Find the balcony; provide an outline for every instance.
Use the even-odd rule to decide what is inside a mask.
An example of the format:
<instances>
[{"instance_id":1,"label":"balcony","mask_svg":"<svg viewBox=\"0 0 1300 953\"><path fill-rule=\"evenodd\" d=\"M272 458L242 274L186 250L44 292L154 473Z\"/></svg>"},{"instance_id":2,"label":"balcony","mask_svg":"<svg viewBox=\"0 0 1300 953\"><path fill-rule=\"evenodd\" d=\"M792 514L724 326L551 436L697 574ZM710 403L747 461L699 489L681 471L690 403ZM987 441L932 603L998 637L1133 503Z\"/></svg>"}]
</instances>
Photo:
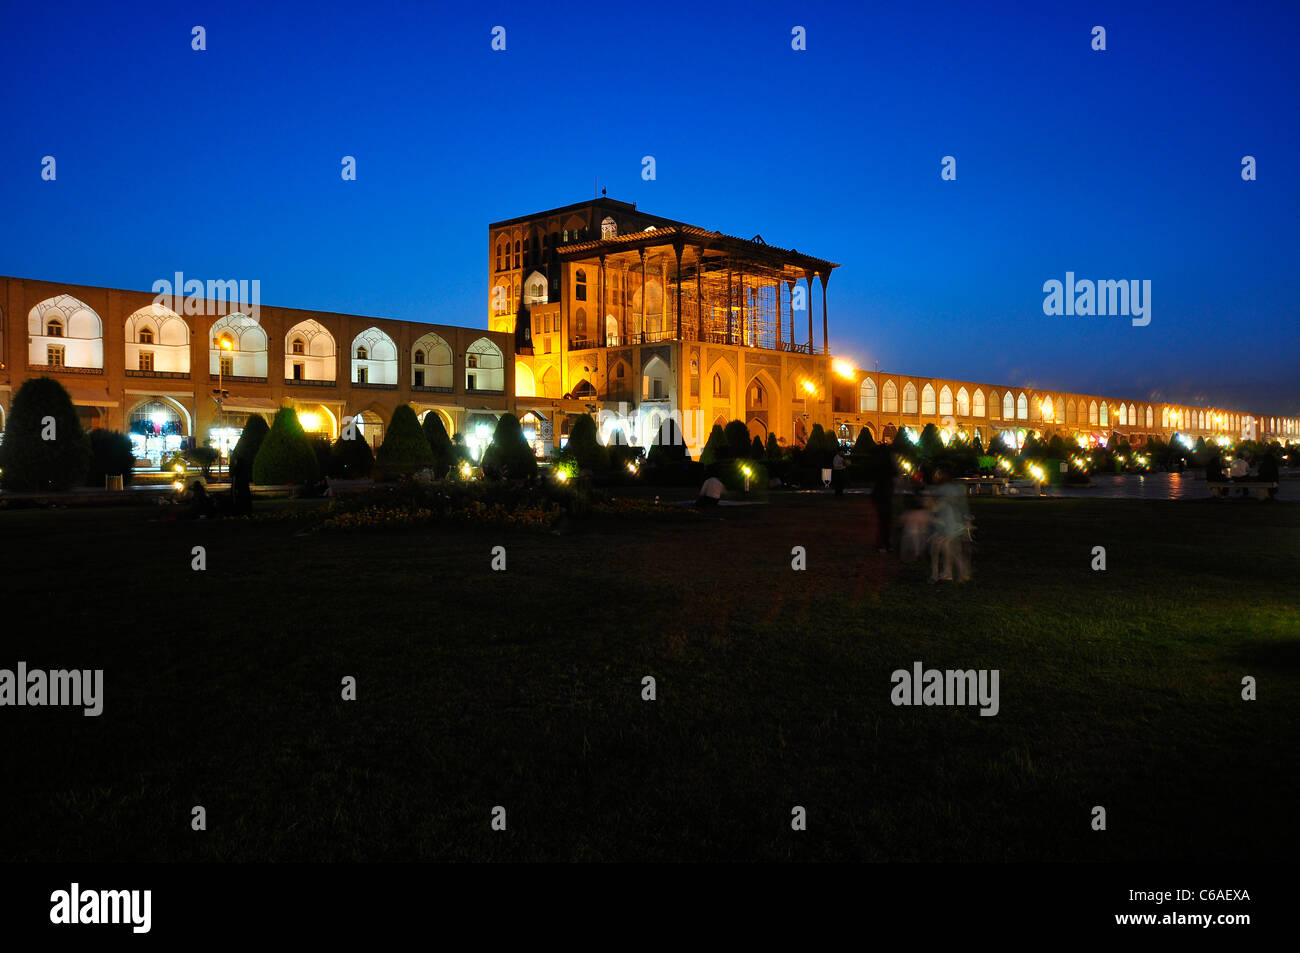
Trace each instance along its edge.
<instances>
[{"instance_id":1,"label":"balcony","mask_svg":"<svg viewBox=\"0 0 1300 953\"><path fill-rule=\"evenodd\" d=\"M264 384L269 382L267 377L226 375L210 374L209 377L210 381L216 381L220 380L225 383L251 383Z\"/></svg>"},{"instance_id":2,"label":"balcony","mask_svg":"<svg viewBox=\"0 0 1300 953\"><path fill-rule=\"evenodd\" d=\"M311 387L332 387L338 383L334 380L295 378L286 377L283 382L287 385L299 385Z\"/></svg>"},{"instance_id":3,"label":"balcony","mask_svg":"<svg viewBox=\"0 0 1300 953\"><path fill-rule=\"evenodd\" d=\"M352 382L351 386L355 389L384 390L396 390L398 385L394 383L391 384L387 383L371 382L367 381L363 382Z\"/></svg>"},{"instance_id":4,"label":"balcony","mask_svg":"<svg viewBox=\"0 0 1300 953\"><path fill-rule=\"evenodd\" d=\"M61 365L35 364L28 362L27 366L29 370L45 373L84 375L103 375L104 371L100 368L77 367Z\"/></svg>"},{"instance_id":5,"label":"balcony","mask_svg":"<svg viewBox=\"0 0 1300 953\"><path fill-rule=\"evenodd\" d=\"M411 390L414 392L450 394L454 392L454 388L449 385L412 385Z\"/></svg>"},{"instance_id":6,"label":"balcony","mask_svg":"<svg viewBox=\"0 0 1300 953\"><path fill-rule=\"evenodd\" d=\"M179 371L168 371L137 369L125 369L125 376L130 377L174 379L189 379L192 375L187 371L183 372Z\"/></svg>"}]
</instances>

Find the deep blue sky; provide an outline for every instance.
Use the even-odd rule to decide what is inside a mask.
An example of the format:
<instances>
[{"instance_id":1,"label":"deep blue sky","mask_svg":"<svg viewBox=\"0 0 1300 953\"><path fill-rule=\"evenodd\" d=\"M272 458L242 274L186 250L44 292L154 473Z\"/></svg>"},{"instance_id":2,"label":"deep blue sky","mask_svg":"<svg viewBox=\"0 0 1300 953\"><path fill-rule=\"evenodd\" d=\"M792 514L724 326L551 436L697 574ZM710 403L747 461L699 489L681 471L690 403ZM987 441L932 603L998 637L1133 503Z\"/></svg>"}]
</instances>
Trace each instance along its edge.
<instances>
[{"instance_id":1,"label":"deep blue sky","mask_svg":"<svg viewBox=\"0 0 1300 953\"><path fill-rule=\"evenodd\" d=\"M177 269L194 278L260 278L263 303L477 326L487 325L487 223L591 197L594 181L643 210L841 261L830 285L832 348L866 367L1126 396L1214 402L1262 412L1299 413L1300 291L1297 5L1185 4L1136 11L1133 4L854 4L657 3L543 4L326 3L275 10L269 3L219 3L134 7L99 3L5 5L0 105L0 274L147 290ZM1081 277L1151 279L1154 319L1143 329L1122 318L1044 317L1042 283L1070 269ZM940 181L941 156L957 157L957 182ZM790 51L790 28L807 27L808 51ZM1241 156L1258 158L1259 180L1241 181ZM190 51L190 28L206 26L208 51ZM339 178L342 155L358 158L358 181ZM40 180L41 156L57 157L57 182ZM507 52L490 51L490 29L507 27ZM1107 52L1089 49L1093 25L1107 27ZM641 156L656 156L658 180L641 181Z\"/></svg>"}]
</instances>

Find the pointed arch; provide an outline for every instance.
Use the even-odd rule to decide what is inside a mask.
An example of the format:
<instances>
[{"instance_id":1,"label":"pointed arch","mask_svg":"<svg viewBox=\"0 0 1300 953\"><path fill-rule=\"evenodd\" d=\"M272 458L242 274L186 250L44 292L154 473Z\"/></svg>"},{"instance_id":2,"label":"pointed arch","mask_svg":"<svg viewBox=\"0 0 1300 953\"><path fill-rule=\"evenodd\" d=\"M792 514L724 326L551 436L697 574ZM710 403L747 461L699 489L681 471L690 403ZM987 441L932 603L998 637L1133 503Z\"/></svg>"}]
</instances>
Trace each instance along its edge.
<instances>
[{"instance_id":1,"label":"pointed arch","mask_svg":"<svg viewBox=\"0 0 1300 953\"><path fill-rule=\"evenodd\" d=\"M29 311L29 343L28 362L35 366L51 365L103 370L103 324L98 314L82 301L70 295L60 294L39 303ZM52 359L51 354L56 348L59 355Z\"/></svg>"},{"instance_id":2,"label":"pointed arch","mask_svg":"<svg viewBox=\"0 0 1300 953\"><path fill-rule=\"evenodd\" d=\"M351 379L354 384L369 384L394 387L397 383L397 346L389 335L377 327L372 326L359 333L351 343Z\"/></svg>"},{"instance_id":3,"label":"pointed arch","mask_svg":"<svg viewBox=\"0 0 1300 953\"><path fill-rule=\"evenodd\" d=\"M898 413L899 409L899 402L898 389L896 384L892 379L886 381L883 387L882 398L882 411L885 413Z\"/></svg>"},{"instance_id":4,"label":"pointed arch","mask_svg":"<svg viewBox=\"0 0 1300 953\"><path fill-rule=\"evenodd\" d=\"M438 333L430 331L418 338L411 346L411 364L412 386L446 392L450 392L453 387L453 352L447 341Z\"/></svg>"},{"instance_id":5,"label":"pointed arch","mask_svg":"<svg viewBox=\"0 0 1300 953\"><path fill-rule=\"evenodd\" d=\"M219 319L211 325L209 333L210 374L215 377L222 373L229 376L266 379L268 372L268 341L267 336L258 319L240 312L235 312ZM229 370L221 371L221 361L226 359ZM222 342L229 344L228 348L222 346Z\"/></svg>"},{"instance_id":6,"label":"pointed arch","mask_svg":"<svg viewBox=\"0 0 1300 953\"><path fill-rule=\"evenodd\" d=\"M877 412L878 404L877 386L872 378L866 376L859 387L859 412Z\"/></svg>"},{"instance_id":7,"label":"pointed arch","mask_svg":"<svg viewBox=\"0 0 1300 953\"><path fill-rule=\"evenodd\" d=\"M927 382L922 389L921 404L921 413L924 415L934 415L936 412L936 402L935 391L932 385Z\"/></svg>"},{"instance_id":8,"label":"pointed arch","mask_svg":"<svg viewBox=\"0 0 1300 953\"><path fill-rule=\"evenodd\" d=\"M285 338L285 381L303 380L332 382L336 380L337 359L335 339L330 331L315 319L304 319L289 329Z\"/></svg>"},{"instance_id":9,"label":"pointed arch","mask_svg":"<svg viewBox=\"0 0 1300 953\"><path fill-rule=\"evenodd\" d=\"M981 388L976 388L974 392L972 404L972 416L979 418L983 418L986 414L985 394Z\"/></svg>"},{"instance_id":10,"label":"pointed arch","mask_svg":"<svg viewBox=\"0 0 1300 953\"><path fill-rule=\"evenodd\" d=\"M185 374L190 373L190 328L186 321L169 308L157 303L153 303L132 313L125 322L125 368L127 372Z\"/></svg>"},{"instance_id":11,"label":"pointed arch","mask_svg":"<svg viewBox=\"0 0 1300 953\"><path fill-rule=\"evenodd\" d=\"M966 388L963 386L959 388L956 397L956 416L966 417L970 416L970 399L969 394Z\"/></svg>"},{"instance_id":12,"label":"pointed arch","mask_svg":"<svg viewBox=\"0 0 1300 953\"><path fill-rule=\"evenodd\" d=\"M530 367L516 358L515 367L515 397L532 397L536 396L534 375Z\"/></svg>"},{"instance_id":13,"label":"pointed arch","mask_svg":"<svg viewBox=\"0 0 1300 953\"><path fill-rule=\"evenodd\" d=\"M547 398L559 398L561 395L558 370L552 365L545 368L542 372L539 381L537 396Z\"/></svg>"},{"instance_id":14,"label":"pointed arch","mask_svg":"<svg viewBox=\"0 0 1300 953\"><path fill-rule=\"evenodd\" d=\"M938 411L940 416L954 416L953 392L949 386L945 384L941 388L939 392Z\"/></svg>"},{"instance_id":15,"label":"pointed arch","mask_svg":"<svg viewBox=\"0 0 1300 953\"><path fill-rule=\"evenodd\" d=\"M916 387L911 381L907 381L903 389L902 413L916 415L919 410L918 392Z\"/></svg>"},{"instance_id":16,"label":"pointed arch","mask_svg":"<svg viewBox=\"0 0 1300 953\"><path fill-rule=\"evenodd\" d=\"M667 363L658 356L654 356L645 365L642 372L641 399L654 401L667 400L670 395L672 376Z\"/></svg>"},{"instance_id":17,"label":"pointed arch","mask_svg":"<svg viewBox=\"0 0 1300 953\"><path fill-rule=\"evenodd\" d=\"M505 388L504 358L500 348L490 338L482 337L472 343L466 350L466 390L471 391L502 392Z\"/></svg>"},{"instance_id":18,"label":"pointed arch","mask_svg":"<svg viewBox=\"0 0 1300 953\"><path fill-rule=\"evenodd\" d=\"M1008 420L1015 420L1015 400L1012 393L1009 391L1003 395L1002 412L1003 419Z\"/></svg>"},{"instance_id":19,"label":"pointed arch","mask_svg":"<svg viewBox=\"0 0 1300 953\"><path fill-rule=\"evenodd\" d=\"M1088 421L1089 425L1099 425L1098 403L1094 400L1089 403Z\"/></svg>"},{"instance_id":20,"label":"pointed arch","mask_svg":"<svg viewBox=\"0 0 1300 953\"><path fill-rule=\"evenodd\" d=\"M1017 419L1023 420L1028 419L1028 400L1025 393L1021 392L1017 398L1016 403L1016 413Z\"/></svg>"},{"instance_id":21,"label":"pointed arch","mask_svg":"<svg viewBox=\"0 0 1300 953\"><path fill-rule=\"evenodd\" d=\"M1066 407L1065 420L1067 424L1073 424L1077 423L1077 405L1072 397L1067 402Z\"/></svg>"}]
</instances>

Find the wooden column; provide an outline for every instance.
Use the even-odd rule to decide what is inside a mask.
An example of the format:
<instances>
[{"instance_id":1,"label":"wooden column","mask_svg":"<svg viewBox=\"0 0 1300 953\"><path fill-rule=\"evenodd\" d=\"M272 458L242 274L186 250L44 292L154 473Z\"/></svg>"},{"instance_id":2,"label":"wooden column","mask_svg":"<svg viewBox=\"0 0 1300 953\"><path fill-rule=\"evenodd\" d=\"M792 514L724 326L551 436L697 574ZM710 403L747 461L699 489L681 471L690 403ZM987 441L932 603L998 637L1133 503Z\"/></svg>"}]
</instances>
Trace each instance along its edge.
<instances>
[{"instance_id":1,"label":"wooden column","mask_svg":"<svg viewBox=\"0 0 1300 953\"><path fill-rule=\"evenodd\" d=\"M812 279L817 274L814 272L806 272L806 280L808 288L807 312L808 316L808 342L809 354L813 353L814 343L814 335L812 309L812 303L814 295L814 287L812 283Z\"/></svg>"},{"instance_id":2,"label":"wooden column","mask_svg":"<svg viewBox=\"0 0 1300 953\"><path fill-rule=\"evenodd\" d=\"M704 247L698 245L696 269L697 271L696 286L697 308L697 332L698 340L704 341L704 304L702 296L702 270Z\"/></svg>"},{"instance_id":3,"label":"wooden column","mask_svg":"<svg viewBox=\"0 0 1300 953\"><path fill-rule=\"evenodd\" d=\"M824 274L820 276L823 293L822 309L823 315L823 347L824 353L829 354L828 332L827 293L827 285L830 274Z\"/></svg>"},{"instance_id":4,"label":"wooden column","mask_svg":"<svg viewBox=\"0 0 1300 953\"><path fill-rule=\"evenodd\" d=\"M607 340L605 331L606 291L605 287L606 265L606 257L602 254L599 258L600 267L599 276L599 298L598 313L596 317L599 346L605 346Z\"/></svg>"},{"instance_id":5,"label":"wooden column","mask_svg":"<svg viewBox=\"0 0 1300 953\"><path fill-rule=\"evenodd\" d=\"M641 297L642 297L639 332L641 343L645 342L647 295L647 288L646 253L643 247L639 252L641 268Z\"/></svg>"},{"instance_id":6,"label":"wooden column","mask_svg":"<svg viewBox=\"0 0 1300 953\"><path fill-rule=\"evenodd\" d=\"M783 335L782 330L783 318L780 293L781 283L778 281L774 286L775 300L776 306L775 310L776 318L775 326L776 342L776 348L778 351L782 350L783 344Z\"/></svg>"},{"instance_id":7,"label":"wooden column","mask_svg":"<svg viewBox=\"0 0 1300 953\"><path fill-rule=\"evenodd\" d=\"M680 241L674 244L674 249L676 261L675 286L676 314L675 318L676 330L676 340L680 341L683 337L681 310L681 265L684 246Z\"/></svg>"}]
</instances>

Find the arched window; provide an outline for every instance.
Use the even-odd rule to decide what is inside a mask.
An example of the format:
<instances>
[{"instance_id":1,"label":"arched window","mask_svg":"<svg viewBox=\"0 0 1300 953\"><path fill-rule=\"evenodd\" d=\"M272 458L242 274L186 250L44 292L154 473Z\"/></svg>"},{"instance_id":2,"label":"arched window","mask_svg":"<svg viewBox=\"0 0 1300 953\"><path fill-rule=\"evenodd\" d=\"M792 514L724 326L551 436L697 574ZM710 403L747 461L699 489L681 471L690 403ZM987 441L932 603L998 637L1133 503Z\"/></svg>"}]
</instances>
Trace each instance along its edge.
<instances>
[{"instance_id":1,"label":"arched window","mask_svg":"<svg viewBox=\"0 0 1300 953\"><path fill-rule=\"evenodd\" d=\"M1003 419L1012 420L1015 418L1015 401L1011 391L1004 394L1002 406L1003 414Z\"/></svg>"},{"instance_id":2,"label":"arched window","mask_svg":"<svg viewBox=\"0 0 1300 953\"><path fill-rule=\"evenodd\" d=\"M419 364L425 364L425 353L421 348L414 351L414 363Z\"/></svg>"},{"instance_id":3,"label":"arched window","mask_svg":"<svg viewBox=\"0 0 1300 953\"><path fill-rule=\"evenodd\" d=\"M1109 416L1110 418L1108 403L1102 402L1100 406L1100 413L1099 424L1105 426L1109 426Z\"/></svg>"},{"instance_id":4,"label":"arched window","mask_svg":"<svg viewBox=\"0 0 1300 953\"><path fill-rule=\"evenodd\" d=\"M751 385L749 392L749 399L748 406L751 408L761 408L765 406L765 392L763 386L759 381L755 380Z\"/></svg>"},{"instance_id":5,"label":"arched window","mask_svg":"<svg viewBox=\"0 0 1300 953\"><path fill-rule=\"evenodd\" d=\"M575 318L575 335L578 340L585 340L587 333L587 318L585 309L578 307Z\"/></svg>"},{"instance_id":6,"label":"arched window","mask_svg":"<svg viewBox=\"0 0 1300 953\"><path fill-rule=\"evenodd\" d=\"M886 381L883 389L882 406L883 412L888 413L898 413L898 393L897 386L893 380Z\"/></svg>"},{"instance_id":7,"label":"arched window","mask_svg":"<svg viewBox=\"0 0 1300 953\"><path fill-rule=\"evenodd\" d=\"M1042 416L1044 420L1051 421L1055 419L1055 407L1051 397L1047 395L1042 402Z\"/></svg>"},{"instance_id":8,"label":"arched window","mask_svg":"<svg viewBox=\"0 0 1300 953\"><path fill-rule=\"evenodd\" d=\"M586 274L584 269L578 269L575 276L575 296L576 300L583 301L587 301L587 281Z\"/></svg>"},{"instance_id":9,"label":"arched window","mask_svg":"<svg viewBox=\"0 0 1300 953\"><path fill-rule=\"evenodd\" d=\"M914 414L918 413L918 393L913 383L909 382L904 385L903 396L903 414Z\"/></svg>"},{"instance_id":10,"label":"arched window","mask_svg":"<svg viewBox=\"0 0 1300 953\"><path fill-rule=\"evenodd\" d=\"M609 239L617 236L617 227L613 218L607 216L602 220L601 227L601 239Z\"/></svg>"},{"instance_id":11,"label":"arched window","mask_svg":"<svg viewBox=\"0 0 1300 953\"><path fill-rule=\"evenodd\" d=\"M922 401L921 412L927 415L931 415L935 414L936 405L935 400L935 392L933 386L927 383L922 390Z\"/></svg>"},{"instance_id":12,"label":"arched window","mask_svg":"<svg viewBox=\"0 0 1300 953\"><path fill-rule=\"evenodd\" d=\"M946 384L940 389L939 400L939 414L942 416L953 416L953 397L951 389Z\"/></svg>"},{"instance_id":13,"label":"arched window","mask_svg":"<svg viewBox=\"0 0 1300 953\"><path fill-rule=\"evenodd\" d=\"M1153 427L1154 419L1153 411L1152 407L1148 405L1145 411L1145 426L1149 428Z\"/></svg>"},{"instance_id":14,"label":"arched window","mask_svg":"<svg viewBox=\"0 0 1300 953\"><path fill-rule=\"evenodd\" d=\"M1025 394L1021 392L1017 399L1016 403L1017 419L1028 419L1028 401Z\"/></svg>"},{"instance_id":15,"label":"arched window","mask_svg":"<svg viewBox=\"0 0 1300 953\"><path fill-rule=\"evenodd\" d=\"M1099 423L1098 406L1096 400L1089 403L1089 414L1088 421L1090 425L1096 425Z\"/></svg>"},{"instance_id":16,"label":"arched window","mask_svg":"<svg viewBox=\"0 0 1300 953\"><path fill-rule=\"evenodd\" d=\"M979 418L984 418L986 410L985 397L983 390L977 388L974 393L972 412L973 416Z\"/></svg>"},{"instance_id":17,"label":"arched window","mask_svg":"<svg viewBox=\"0 0 1300 953\"><path fill-rule=\"evenodd\" d=\"M956 411L958 416L970 416L970 405L969 394L965 387L961 387L957 393L956 406Z\"/></svg>"},{"instance_id":18,"label":"arched window","mask_svg":"<svg viewBox=\"0 0 1300 953\"><path fill-rule=\"evenodd\" d=\"M360 360L364 360L368 359L368 348L361 346L356 349L356 359Z\"/></svg>"},{"instance_id":19,"label":"arched window","mask_svg":"<svg viewBox=\"0 0 1300 953\"><path fill-rule=\"evenodd\" d=\"M861 412L875 412L877 409L877 390L875 382L870 378L865 378L860 387L860 396L859 403Z\"/></svg>"},{"instance_id":20,"label":"arched window","mask_svg":"<svg viewBox=\"0 0 1300 953\"><path fill-rule=\"evenodd\" d=\"M514 267L518 269L521 265L521 242L517 239L514 244Z\"/></svg>"},{"instance_id":21,"label":"arched window","mask_svg":"<svg viewBox=\"0 0 1300 953\"><path fill-rule=\"evenodd\" d=\"M50 337L60 337L64 336L64 326L62 321L56 318L52 318L47 321L46 328L46 335Z\"/></svg>"},{"instance_id":22,"label":"arched window","mask_svg":"<svg viewBox=\"0 0 1300 953\"><path fill-rule=\"evenodd\" d=\"M1118 426L1126 426L1128 422L1126 405L1120 404L1118 411Z\"/></svg>"},{"instance_id":23,"label":"arched window","mask_svg":"<svg viewBox=\"0 0 1300 953\"><path fill-rule=\"evenodd\" d=\"M499 240L496 246L496 271L503 271L502 260L503 262L503 245Z\"/></svg>"},{"instance_id":24,"label":"arched window","mask_svg":"<svg viewBox=\"0 0 1300 953\"><path fill-rule=\"evenodd\" d=\"M712 393L715 398L727 396L725 381L719 373L714 373L712 381Z\"/></svg>"},{"instance_id":25,"label":"arched window","mask_svg":"<svg viewBox=\"0 0 1300 953\"><path fill-rule=\"evenodd\" d=\"M1065 420L1067 424L1073 424L1077 422L1077 409L1074 399L1069 399L1066 405Z\"/></svg>"},{"instance_id":26,"label":"arched window","mask_svg":"<svg viewBox=\"0 0 1300 953\"><path fill-rule=\"evenodd\" d=\"M301 338L295 338L292 343L292 353L300 355L305 354L305 341Z\"/></svg>"},{"instance_id":27,"label":"arched window","mask_svg":"<svg viewBox=\"0 0 1300 953\"><path fill-rule=\"evenodd\" d=\"M1128 406L1128 422L1130 426L1138 426L1138 420L1135 405L1131 403Z\"/></svg>"},{"instance_id":28,"label":"arched window","mask_svg":"<svg viewBox=\"0 0 1300 953\"><path fill-rule=\"evenodd\" d=\"M154 343L154 338L153 329L147 326L141 328L139 334L139 343L146 344L150 344Z\"/></svg>"}]
</instances>

